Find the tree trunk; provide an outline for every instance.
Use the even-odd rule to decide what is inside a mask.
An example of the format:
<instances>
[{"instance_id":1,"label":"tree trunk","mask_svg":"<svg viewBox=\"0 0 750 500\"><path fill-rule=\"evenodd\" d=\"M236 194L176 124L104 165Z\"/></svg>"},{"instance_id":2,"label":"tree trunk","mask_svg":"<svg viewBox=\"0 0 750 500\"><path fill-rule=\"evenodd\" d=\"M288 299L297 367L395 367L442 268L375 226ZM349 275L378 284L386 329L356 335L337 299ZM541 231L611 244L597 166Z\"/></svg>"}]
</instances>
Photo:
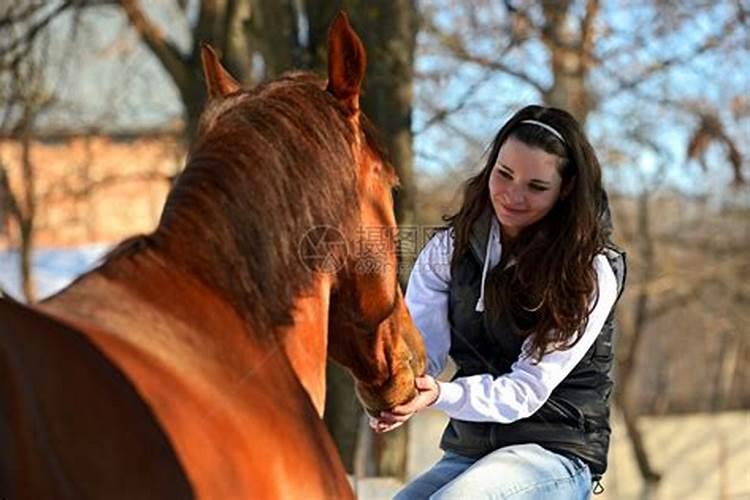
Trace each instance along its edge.
<instances>
[{"instance_id":1,"label":"tree trunk","mask_svg":"<svg viewBox=\"0 0 750 500\"><path fill-rule=\"evenodd\" d=\"M728 329L723 332L722 337L720 353L718 357L718 366L714 388L714 395L712 409L715 413L727 410L731 400L732 386L737 366L740 359L741 345L741 337L731 329Z\"/></svg>"},{"instance_id":2,"label":"tree trunk","mask_svg":"<svg viewBox=\"0 0 750 500\"><path fill-rule=\"evenodd\" d=\"M414 61L418 23L417 7L414 0L395 0L381 1L374 5L364 0L351 0L346 3L350 6L352 21L359 30L368 53L368 63L363 104L364 111L380 131L383 143L398 173L401 185L396 202L396 214L400 225L414 224L416 206L412 146L413 137L411 128L414 72Z\"/></svg>"},{"instance_id":3,"label":"tree trunk","mask_svg":"<svg viewBox=\"0 0 750 500\"><path fill-rule=\"evenodd\" d=\"M615 399L622 413L623 418L627 433L630 439L633 452L639 471L647 489L652 485L660 481L662 475L655 471L651 464L642 435L637 425L637 415L628 399L628 391L623 388L615 392Z\"/></svg>"},{"instance_id":4,"label":"tree trunk","mask_svg":"<svg viewBox=\"0 0 750 500\"><path fill-rule=\"evenodd\" d=\"M381 141L400 178L400 187L396 200L396 215L400 226L414 224L416 208L416 189L413 172L412 133L411 126L414 72L414 58L418 25L418 14L415 0L387 0L376 4L362 0L307 0L307 16L309 24L309 42L307 58L310 69L321 73L325 71L326 34L329 24L338 10L346 9L367 50L368 62L362 106L365 113L379 130Z\"/></svg>"},{"instance_id":5,"label":"tree trunk","mask_svg":"<svg viewBox=\"0 0 750 500\"><path fill-rule=\"evenodd\" d=\"M617 377L615 387L615 401L621 409L639 471L647 486L660 481L661 475L654 470L649 458L642 435L637 425L637 412L633 407L630 393L634 377L634 369L641 342L643 341L648 315L649 296L648 285L654 275L654 242L650 231L649 192L644 190L639 200L638 215L638 224L636 232L639 236L639 254L642 267L641 278L641 287L635 302L631 333L624 339L630 342L619 347L624 350L624 355L617 358ZM620 328L621 333L626 333L626 329Z\"/></svg>"},{"instance_id":6,"label":"tree trunk","mask_svg":"<svg viewBox=\"0 0 750 500\"><path fill-rule=\"evenodd\" d=\"M251 45L263 58L266 78L273 78L288 70L301 67L303 50L300 45L300 39L298 31L298 14L294 0L250 0L251 10L249 20L246 24L246 32Z\"/></svg>"},{"instance_id":7,"label":"tree trunk","mask_svg":"<svg viewBox=\"0 0 750 500\"><path fill-rule=\"evenodd\" d=\"M21 140L22 144L22 160L21 164L22 172L23 198L23 208L19 207L18 222L20 237L19 255L20 259L20 271L24 296L27 303L33 303L36 299L36 292L33 277L33 233L36 208L36 193L33 163L31 158L32 138L31 129L32 115L27 115L22 122Z\"/></svg>"},{"instance_id":8,"label":"tree trunk","mask_svg":"<svg viewBox=\"0 0 750 500\"><path fill-rule=\"evenodd\" d=\"M322 75L326 74L327 52L327 35L329 27L337 12L344 8L342 0L305 0L306 9L305 14L308 21L308 39L307 52L304 66ZM366 50L370 48L366 46Z\"/></svg>"},{"instance_id":9,"label":"tree trunk","mask_svg":"<svg viewBox=\"0 0 750 500\"><path fill-rule=\"evenodd\" d=\"M36 292L33 275L33 232L32 225L28 222L22 224L20 228L19 260L22 290L26 303L30 304L36 301Z\"/></svg>"},{"instance_id":10,"label":"tree trunk","mask_svg":"<svg viewBox=\"0 0 750 500\"><path fill-rule=\"evenodd\" d=\"M178 88L183 104L183 118L184 122L183 139L185 152L193 141L197 130L200 117L205 106L207 96L203 87L203 80L196 78L192 84Z\"/></svg>"},{"instance_id":11,"label":"tree trunk","mask_svg":"<svg viewBox=\"0 0 750 500\"><path fill-rule=\"evenodd\" d=\"M581 124L585 123L587 117L593 106L594 97L592 89L587 85L591 64L591 57L594 38L593 26L599 11L599 0L587 0L584 15L580 22L580 29L572 29L569 17L570 0L545 0L542 2L544 17L544 23L542 27L542 40L550 54L551 68L553 76L553 85L545 91L543 97L546 104L568 110Z\"/></svg>"}]
</instances>

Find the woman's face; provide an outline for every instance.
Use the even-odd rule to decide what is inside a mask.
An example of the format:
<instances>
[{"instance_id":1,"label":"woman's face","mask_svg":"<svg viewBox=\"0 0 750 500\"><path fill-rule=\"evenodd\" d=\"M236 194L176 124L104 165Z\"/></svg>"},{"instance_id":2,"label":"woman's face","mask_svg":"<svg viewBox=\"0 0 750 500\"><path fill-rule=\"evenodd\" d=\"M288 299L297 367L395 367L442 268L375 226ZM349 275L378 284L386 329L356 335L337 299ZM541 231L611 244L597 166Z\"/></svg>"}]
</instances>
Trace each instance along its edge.
<instances>
[{"instance_id":1,"label":"woman's face","mask_svg":"<svg viewBox=\"0 0 750 500\"><path fill-rule=\"evenodd\" d=\"M529 146L510 136L500 148L497 160L490 175L489 186L490 196L494 211L502 227L503 235L512 238L516 237L522 229L542 219L553 207L560 196L562 180L558 167L560 157L547 153L541 149Z\"/></svg>"}]
</instances>

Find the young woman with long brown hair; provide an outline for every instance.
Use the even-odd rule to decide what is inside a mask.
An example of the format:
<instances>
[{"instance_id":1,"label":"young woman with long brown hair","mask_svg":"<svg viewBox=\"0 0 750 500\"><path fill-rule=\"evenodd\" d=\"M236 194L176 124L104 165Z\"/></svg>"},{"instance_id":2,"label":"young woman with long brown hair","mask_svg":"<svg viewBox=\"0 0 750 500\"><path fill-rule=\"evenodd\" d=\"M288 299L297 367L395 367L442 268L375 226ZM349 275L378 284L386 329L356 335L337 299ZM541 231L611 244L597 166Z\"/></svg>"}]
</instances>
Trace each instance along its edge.
<instances>
[{"instance_id":1,"label":"young woman with long brown hair","mask_svg":"<svg viewBox=\"0 0 750 500\"><path fill-rule=\"evenodd\" d=\"M439 462L399 492L397 499L457 499L462 498L567 499L588 498L593 484L605 472L610 430L608 400L612 388L613 328L612 311L624 284L624 256L609 242L609 215L598 158L578 123L568 112L553 108L529 105L518 112L499 130L491 146L484 169L466 182L463 204L421 252L410 277L406 298L410 311L425 340L429 361L428 375L417 380L418 397L371 420L371 427L382 433L398 426L427 406L444 411L451 419L440 444L445 453ZM451 382L439 382L434 379L444 368L449 355L459 369Z\"/></svg>"}]
</instances>

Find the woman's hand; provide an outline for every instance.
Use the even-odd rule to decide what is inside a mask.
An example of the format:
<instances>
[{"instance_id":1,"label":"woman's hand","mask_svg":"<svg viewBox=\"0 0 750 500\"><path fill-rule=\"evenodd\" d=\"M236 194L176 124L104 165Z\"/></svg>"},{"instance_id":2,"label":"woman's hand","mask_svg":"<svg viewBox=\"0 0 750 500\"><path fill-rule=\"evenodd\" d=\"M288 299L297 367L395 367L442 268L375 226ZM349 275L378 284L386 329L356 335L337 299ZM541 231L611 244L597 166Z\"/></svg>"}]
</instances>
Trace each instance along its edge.
<instances>
[{"instance_id":1,"label":"woman's hand","mask_svg":"<svg viewBox=\"0 0 750 500\"><path fill-rule=\"evenodd\" d=\"M440 393L439 385L435 379L428 375L415 378L415 386L418 392L414 398L406 403L395 407L388 411L381 412L380 417L370 417L369 424L374 431L380 433L392 430L400 426L416 413L436 402Z\"/></svg>"}]
</instances>

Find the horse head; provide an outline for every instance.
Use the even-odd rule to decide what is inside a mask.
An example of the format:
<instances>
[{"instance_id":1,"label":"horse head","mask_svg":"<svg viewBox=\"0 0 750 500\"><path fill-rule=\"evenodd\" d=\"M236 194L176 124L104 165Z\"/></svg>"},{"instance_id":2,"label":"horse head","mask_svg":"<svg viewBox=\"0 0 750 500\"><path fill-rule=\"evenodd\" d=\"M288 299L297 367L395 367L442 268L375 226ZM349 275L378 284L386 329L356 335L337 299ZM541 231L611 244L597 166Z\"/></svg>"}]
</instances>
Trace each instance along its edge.
<instances>
[{"instance_id":1,"label":"horse head","mask_svg":"<svg viewBox=\"0 0 750 500\"><path fill-rule=\"evenodd\" d=\"M328 37L328 83L301 72L289 73L259 89L244 92L232 76L222 67L214 51L205 45L202 55L208 94L212 101L202 118L199 133L191 154L191 163L200 163L201 158L228 154L233 140L238 141L234 151L243 149L246 143L274 143L273 155L283 154L287 172L274 176L299 175L304 184L299 192L258 209L258 203L246 205L248 221L255 217L298 227L290 232L298 250L296 261L284 253L294 245L287 239L279 239L278 255L266 257L276 269L261 270L271 276L287 276L277 286L295 284L292 322L286 333L305 322L310 326L311 309L303 304L320 297L328 308L322 320L327 330L328 354L354 374L361 399L368 411L377 412L408 400L415 395L414 376L424 373L425 357L421 338L407 313L397 279L396 232L392 190L399 182L393 166L386 161L377 146L372 129L360 109L360 95L366 67L365 49L342 12L333 22ZM300 341L299 334L316 328L296 328L295 334L286 334L285 346L295 370L319 412L323 406L325 345L309 336ZM271 174L241 172L240 176L255 176L251 182L234 180L267 197L274 193L258 186ZM246 294L235 301L245 301L248 310L255 308L250 321L265 313L253 303L272 300L267 294ZM261 139L233 139L250 122ZM294 127L295 140L282 144L283 128ZM317 203L307 201L316 185L321 184ZM249 241L245 248L257 254L257 241ZM334 152L344 137L346 154ZM253 99L263 101L250 112L241 108L252 106ZM285 185L300 188L290 179ZM321 197L333 197L339 201L327 201ZM290 323L282 319L272 325ZM257 130L273 131L267 136ZM278 214L268 214L271 206Z\"/></svg>"},{"instance_id":2,"label":"horse head","mask_svg":"<svg viewBox=\"0 0 750 500\"><path fill-rule=\"evenodd\" d=\"M366 67L366 55L363 45L343 14L339 14L329 31L328 52L328 92L337 97L348 114L358 140L353 144L357 167L357 188L359 203L358 228L348 241L347 261L338 274L331 303L329 355L350 370L357 380L357 391L366 409L373 414L411 399L415 394L414 377L423 374L425 369L425 355L422 340L406 309L398 281L398 265L396 253L397 226L394 213L392 193L399 180L392 165L385 160L376 144L359 107L360 90Z\"/></svg>"}]
</instances>

